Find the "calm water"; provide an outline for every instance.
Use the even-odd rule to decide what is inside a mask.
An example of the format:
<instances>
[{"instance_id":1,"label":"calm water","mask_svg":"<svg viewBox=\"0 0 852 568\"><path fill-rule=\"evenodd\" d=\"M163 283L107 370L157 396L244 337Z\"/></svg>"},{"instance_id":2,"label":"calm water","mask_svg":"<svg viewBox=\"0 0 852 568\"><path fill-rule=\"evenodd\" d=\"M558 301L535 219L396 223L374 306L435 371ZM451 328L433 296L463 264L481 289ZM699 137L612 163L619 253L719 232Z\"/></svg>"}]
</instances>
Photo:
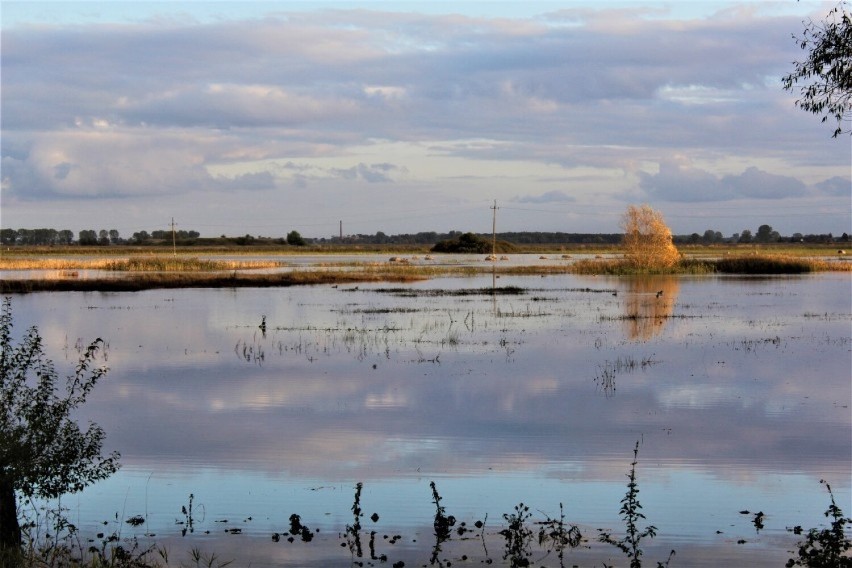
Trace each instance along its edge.
<instances>
[{"instance_id":1,"label":"calm water","mask_svg":"<svg viewBox=\"0 0 852 568\"><path fill-rule=\"evenodd\" d=\"M830 481L839 505L849 514L852 465L852 299L849 274L824 274L793 278L614 278L569 276L436 279L418 284L263 289L34 294L12 297L17 332L35 323L59 369L70 370L83 343L102 336L110 370L80 417L97 421L107 431L107 447L122 452L123 469L109 480L63 500L74 522L90 533L115 530L169 546L172 562L184 561L193 546L241 566L348 566L353 561L343 533L352 516L354 485L361 481L363 560L369 562L369 531L376 531L374 553L412 566L485 562L503 565L503 516L521 501L530 506L534 521L557 517L562 502L568 522L578 524L588 543L565 553L565 565L627 564L616 549L596 542L599 527L624 535L618 514L635 443L639 441L638 481L643 512L659 534L644 547L649 566L676 550L672 566L783 566L797 539L786 527L819 527L829 500L821 479ZM435 545L430 481L435 481L447 513L469 524L485 520L485 529ZM286 533L292 512L317 533L313 542L272 542L273 532ZM559 566L558 558L533 542L530 559L536 566ZM181 537L182 529L190 494L194 494L193 532ZM493 285L522 287L522 295L490 295ZM766 513L762 531L741 510ZM120 520L142 514L148 523L135 529Z\"/></svg>"}]
</instances>

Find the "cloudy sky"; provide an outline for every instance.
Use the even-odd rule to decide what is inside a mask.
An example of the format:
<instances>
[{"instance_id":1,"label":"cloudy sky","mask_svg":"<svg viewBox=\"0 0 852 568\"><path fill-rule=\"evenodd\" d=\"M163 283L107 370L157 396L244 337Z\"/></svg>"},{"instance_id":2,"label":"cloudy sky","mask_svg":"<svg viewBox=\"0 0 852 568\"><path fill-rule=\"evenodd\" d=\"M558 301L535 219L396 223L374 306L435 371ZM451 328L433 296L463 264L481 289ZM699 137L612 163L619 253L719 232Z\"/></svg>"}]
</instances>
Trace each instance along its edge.
<instances>
[{"instance_id":1,"label":"cloudy sky","mask_svg":"<svg viewBox=\"0 0 852 568\"><path fill-rule=\"evenodd\" d=\"M208 236L247 234L278 237L294 229L311 238L347 233L491 230L492 204L498 202L498 230L614 232L628 204L647 203L662 212L676 234L719 230L726 236L767 223L783 234L852 232L851 136L831 137L834 127L795 107L796 96L781 89L781 79L804 54L791 36L801 33L804 18L823 19L836 2L793 1L624 2L347 2L2 2L2 224L3 228L116 229L124 236L176 226Z\"/></svg>"}]
</instances>

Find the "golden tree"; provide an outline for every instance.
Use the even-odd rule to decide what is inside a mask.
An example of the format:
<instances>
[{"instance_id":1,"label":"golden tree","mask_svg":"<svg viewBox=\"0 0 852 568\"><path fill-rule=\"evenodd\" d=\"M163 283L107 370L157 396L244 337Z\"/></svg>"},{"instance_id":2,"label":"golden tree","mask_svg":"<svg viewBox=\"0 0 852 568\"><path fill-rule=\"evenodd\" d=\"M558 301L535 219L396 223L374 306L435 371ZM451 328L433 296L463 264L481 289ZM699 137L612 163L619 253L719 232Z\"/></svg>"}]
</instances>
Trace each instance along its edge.
<instances>
[{"instance_id":1,"label":"golden tree","mask_svg":"<svg viewBox=\"0 0 852 568\"><path fill-rule=\"evenodd\" d=\"M630 205L624 215L621 222L621 226L625 233L623 241L626 259L638 269L662 269L671 267L678 262L680 255L673 243L671 231L663 219L662 214L647 205L638 206Z\"/></svg>"}]
</instances>

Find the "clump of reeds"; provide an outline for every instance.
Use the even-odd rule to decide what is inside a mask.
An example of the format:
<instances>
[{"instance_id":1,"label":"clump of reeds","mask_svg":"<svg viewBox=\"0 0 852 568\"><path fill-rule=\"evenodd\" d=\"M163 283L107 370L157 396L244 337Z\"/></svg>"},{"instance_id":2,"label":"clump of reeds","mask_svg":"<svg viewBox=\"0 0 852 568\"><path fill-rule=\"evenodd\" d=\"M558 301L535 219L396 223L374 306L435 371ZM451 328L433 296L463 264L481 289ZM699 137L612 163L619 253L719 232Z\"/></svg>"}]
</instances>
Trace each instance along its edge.
<instances>
[{"instance_id":1,"label":"clump of reeds","mask_svg":"<svg viewBox=\"0 0 852 568\"><path fill-rule=\"evenodd\" d=\"M658 274L709 274L713 273L736 274L799 274L823 271L852 271L852 262L827 260L820 258L796 257L785 255L753 254L746 256L734 256L717 259L681 259L679 263L667 268L655 269L639 269L624 259L582 259L570 265L570 271L575 274L588 275L613 275Z\"/></svg>"},{"instance_id":2,"label":"clump of reeds","mask_svg":"<svg viewBox=\"0 0 852 568\"><path fill-rule=\"evenodd\" d=\"M710 274L716 271L714 260L687 258L682 258L676 267L678 273L698 275L703 274Z\"/></svg>"},{"instance_id":3,"label":"clump of reeds","mask_svg":"<svg viewBox=\"0 0 852 568\"><path fill-rule=\"evenodd\" d=\"M666 266L638 266L626 259L581 259L570 265L571 272L575 274L588 275L611 275L616 276L642 274L676 274L681 271L680 265Z\"/></svg>"},{"instance_id":4,"label":"clump of reeds","mask_svg":"<svg viewBox=\"0 0 852 568\"><path fill-rule=\"evenodd\" d=\"M716 270L722 273L745 274L797 274L811 272L814 267L809 259L777 255L748 255L723 258L715 261Z\"/></svg>"},{"instance_id":5,"label":"clump of reeds","mask_svg":"<svg viewBox=\"0 0 852 568\"><path fill-rule=\"evenodd\" d=\"M608 275L612 276L647 275L666 275L686 273L693 274L702 272L701 267L698 263L682 261L674 265L656 266L638 266L626 259L581 259L568 266L571 273L582 275ZM706 272L713 272L709 268L705 267Z\"/></svg>"}]
</instances>

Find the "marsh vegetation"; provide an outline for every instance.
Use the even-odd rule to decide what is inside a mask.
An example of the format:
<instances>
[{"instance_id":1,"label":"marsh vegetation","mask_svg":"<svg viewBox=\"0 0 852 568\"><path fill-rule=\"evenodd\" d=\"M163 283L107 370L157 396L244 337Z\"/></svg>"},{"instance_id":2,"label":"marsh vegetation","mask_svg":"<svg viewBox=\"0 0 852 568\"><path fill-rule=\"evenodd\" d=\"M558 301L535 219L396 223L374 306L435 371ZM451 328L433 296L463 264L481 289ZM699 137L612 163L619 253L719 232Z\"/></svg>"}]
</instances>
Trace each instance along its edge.
<instances>
[{"instance_id":1,"label":"marsh vegetation","mask_svg":"<svg viewBox=\"0 0 852 568\"><path fill-rule=\"evenodd\" d=\"M460 520L448 513L435 481L429 481L434 514L428 564L419 560L422 566L450 567L455 563L478 562L489 565L496 563L513 568L577 565L573 556L589 556L593 543L578 525L569 521L563 503L558 504L558 514L553 517L541 512L535 513L522 501L502 515L502 522L488 525L488 515L476 520ZM158 544L143 545L137 536L124 537L119 527L110 534L100 532L85 545L77 528L67 520L68 510L44 510L44 517L26 522L27 543L17 552L7 549L1 557L3 566L51 567L85 565L94 568L158 568L172 566L170 549ZM340 533L326 537L323 565L345 565L328 559L328 546L334 542L349 552L349 566L391 565L402 568L411 557L405 541L416 543L418 535L391 534L383 531L380 513L372 512L367 529L361 522L367 517L362 505L363 482L354 485L354 499L351 507L352 519ZM840 568L852 566L852 541L844 528L851 522L836 503L830 485L826 484L830 500L825 516L830 519L830 528L810 528L796 547L796 556L787 560L785 567ZM638 454L640 445L637 441L628 473L627 491L622 499L619 512L625 536L617 538L610 528L597 528L597 541L616 548L626 557L630 568L642 568L648 541L658 535L654 525L639 526L647 520L639 500ZM297 512L288 517L289 528L269 535L275 544L311 543L322 536L320 529L312 530ZM222 568L240 560L224 560L213 553L205 554L196 546L187 552L191 563L179 562L179 566L215 566ZM175 525L183 525L181 536L192 533L196 520L192 512L194 494L189 494L189 507L180 508L186 521L175 520ZM662 561L654 561L655 568L668 568L677 554L673 548ZM125 525L140 527L147 523L146 516L136 515L124 520ZM752 521L758 533L763 527L764 512L759 512ZM223 530L227 534L240 535L243 529L232 526ZM786 529L797 536L804 532L801 525ZM595 550L596 556L608 558L602 550ZM114 527L122 521L116 513ZM611 568L616 565L604 561L603 566Z\"/></svg>"},{"instance_id":2,"label":"marsh vegetation","mask_svg":"<svg viewBox=\"0 0 852 568\"><path fill-rule=\"evenodd\" d=\"M701 258L697 256L682 256L674 263L638 261L634 252L625 256L590 258L567 255L523 260L511 263L489 261L468 255L455 255L450 263L440 257L433 259L417 256L400 263L395 256L388 259L335 261L333 257L321 257L307 266L294 262L295 255L255 260L158 256L89 259L76 257L44 258L37 256L5 256L0 258L0 270L7 271L7 277L0 281L0 293L13 293L47 291L134 291L162 288L185 288L286 287L296 285L341 284L364 282L409 282L445 276L469 276L478 274L507 275L545 275L564 274L626 276L641 274L689 274L694 275L733 274L754 275L852 271L852 262L823 256L816 257L773 253L726 254L716 258ZM14 276L13 271L20 271L23 276Z\"/></svg>"}]
</instances>

